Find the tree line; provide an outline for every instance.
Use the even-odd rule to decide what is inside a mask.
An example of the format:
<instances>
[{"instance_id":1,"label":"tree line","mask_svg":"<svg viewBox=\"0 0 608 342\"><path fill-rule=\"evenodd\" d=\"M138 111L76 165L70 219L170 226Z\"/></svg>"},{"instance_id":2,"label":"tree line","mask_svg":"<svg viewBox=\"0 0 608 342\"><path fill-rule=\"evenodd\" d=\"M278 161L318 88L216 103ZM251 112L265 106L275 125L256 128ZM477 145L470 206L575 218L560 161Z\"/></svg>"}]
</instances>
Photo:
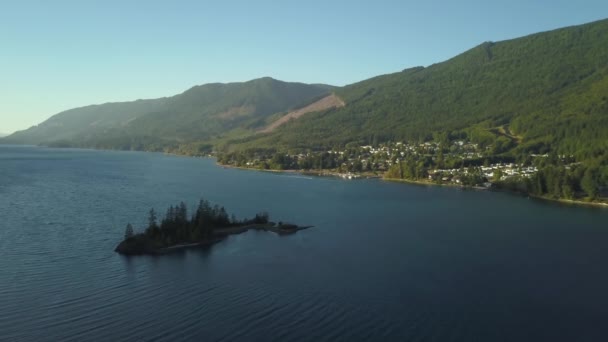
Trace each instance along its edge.
<instances>
[{"instance_id":1,"label":"tree line","mask_svg":"<svg viewBox=\"0 0 608 342\"><path fill-rule=\"evenodd\" d=\"M201 199L193 214L189 216L187 205L183 202L168 208L165 215L160 220L153 207L148 214L148 225L142 233L135 234L132 224L128 224L125 230L125 240L136 239L143 239L154 242L156 248L161 248L183 243L193 243L213 239L215 231L220 228L236 227L245 225L256 224L265 224L269 222L269 214L266 212L257 213L253 219L248 219L238 220L234 215L230 215L223 206L213 205L207 200Z\"/></svg>"}]
</instances>

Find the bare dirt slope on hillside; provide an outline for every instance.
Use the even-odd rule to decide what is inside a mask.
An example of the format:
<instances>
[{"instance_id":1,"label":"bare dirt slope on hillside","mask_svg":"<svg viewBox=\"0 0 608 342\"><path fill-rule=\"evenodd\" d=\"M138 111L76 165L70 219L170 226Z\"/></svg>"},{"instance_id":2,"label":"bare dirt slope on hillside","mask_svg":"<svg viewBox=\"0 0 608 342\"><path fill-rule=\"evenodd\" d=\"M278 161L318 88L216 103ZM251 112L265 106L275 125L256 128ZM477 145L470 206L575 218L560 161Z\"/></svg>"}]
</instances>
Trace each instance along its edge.
<instances>
[{"instance_id":1,"label":"bare dirt slope on hillside","mask_svg":"<svg viewBox=\"0 0 608 342\"><path fill-rule=\"evenodd\" d=\"M345 102L335 95L332 94L317 101L307 106L294 111L290 112L284 116L275 121L259 132L262 133L267 133L271 132L282 125L293 119L296 119L308 113L317 112L325 110L332 108L341 107L345 106Z\"/></svg>"}]
</instances>

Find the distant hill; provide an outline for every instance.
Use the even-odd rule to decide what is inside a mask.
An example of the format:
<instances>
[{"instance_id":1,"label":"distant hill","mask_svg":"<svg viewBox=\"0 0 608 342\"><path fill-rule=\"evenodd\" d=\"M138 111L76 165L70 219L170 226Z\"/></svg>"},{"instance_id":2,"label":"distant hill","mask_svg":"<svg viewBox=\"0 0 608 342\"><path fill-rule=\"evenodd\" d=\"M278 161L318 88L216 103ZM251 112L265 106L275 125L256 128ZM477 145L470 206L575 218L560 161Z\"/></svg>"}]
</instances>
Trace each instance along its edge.
<instances>
[{"instance_id":1,"label":"distant hill","mask_svg":"<svg viewBox=\"0 0 608 342\"><path fill-rule=\"evenodd\" d=\"M487 42L447 61L427 67L411 68L398 73L376 77L336 90L336 94L345 101L346 106L304 116L298 120L287 123L269 134L236 141L236 148L294 148L342 146L351 142L362 144L386 141L420 141L438 139L467 137L485 145L500 145L496 152L527 151L543 153L552 149L565 154L589 156L608 151L608 19L593 23L551 31L502 42Z\"/></svg>"},{"instance_id":2,"label":"distant hill","mask_svg":"<svg viewBox=\"0 0 608 342\"><path fill-rule=\"evenodd\" d=\"M110 148L139 149L160 149L165 145L172 145L194 141L204 141L216 138L229 131L237 128L254 131L267 125L266 119L273 115L279 115L328 95L333 87L325 85L311 85L278 81L271 78L262 78L243 83L209 84L194 87L181 94L166 98L120 103L110 103L73 109L57 114L39 125L13 134L2 140L5 142Z\"/></svg>"}]
</instances>

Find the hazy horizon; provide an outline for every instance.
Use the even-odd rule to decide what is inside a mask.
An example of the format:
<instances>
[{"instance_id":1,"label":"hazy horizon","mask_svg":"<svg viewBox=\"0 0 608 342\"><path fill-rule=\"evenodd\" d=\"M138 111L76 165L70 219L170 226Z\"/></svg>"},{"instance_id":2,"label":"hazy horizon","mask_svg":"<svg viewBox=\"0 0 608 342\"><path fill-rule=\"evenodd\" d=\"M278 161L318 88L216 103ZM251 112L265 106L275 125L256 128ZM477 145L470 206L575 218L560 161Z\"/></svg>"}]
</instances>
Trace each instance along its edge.
<instances>
[{"instance_id":1,"label":"hazy horizon","mask_svg":"<svg viewBox=\"0 0 608 342\"><path fill-rule=\"evenodd\" d=\"M197 84L239 82L268 76L288 82L323 83L340 86L419 65L426 66L443 61L486 41L501 41L539 32L600 20L608 8L608 4L590 0L586 5L558 2L531 4L522 0L499 5L472 1L456 4L385 1L381 4L343 3L327 4L323 2L276 4L270 2L206 5L187 0L167 5L148 3L144 7L112 1L101 4L86 4L61 1L50 4L33 5L28 2L8 5L0 15L0 26L6 53L0 69L4 80L0 89L4 96L0 104L0 131L8 134L31 127L64 110L87 105L173 96Z\"/></svg>"}]
</instances>

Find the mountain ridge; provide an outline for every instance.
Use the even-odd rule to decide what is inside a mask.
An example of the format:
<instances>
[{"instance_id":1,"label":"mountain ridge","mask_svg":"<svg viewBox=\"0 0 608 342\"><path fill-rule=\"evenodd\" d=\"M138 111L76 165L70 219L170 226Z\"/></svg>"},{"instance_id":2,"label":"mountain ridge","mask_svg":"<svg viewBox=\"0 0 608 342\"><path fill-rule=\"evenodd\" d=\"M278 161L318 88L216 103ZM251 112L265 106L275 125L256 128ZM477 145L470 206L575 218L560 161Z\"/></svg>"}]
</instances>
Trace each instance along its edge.
<instances>
[{"instance_id":1,"label":"mountain ridge","mask_svg":"<svg viewBox=\"0 0 608 342\"><path fill-rule=\"evenodd\" d=\"M268 77L243 82L223 83L213 83L194 86L177 95L155 99L148 99L125 102L111 102L69 109L54 115L40 124L14 134L2 140L6 142L44 144L51 144L60 142L84 146L114 136L128 135L138 137L147 137L157 135L166 141L177 142L200 139L203 132L208 139L214 134L234 128L240 124L255 124L254 120L261 120L270 115L288 111L319 96L326 95L335 87L324 85L309 85L297 82L284 82Z\"/></svg>"},{"instance_id":2,"label":"mountain ridge","mask_svg":"<svg viewBox=\"0 0 608 342\"><path fill-rule=\"evenodd\" d=\"M322 150L332 146L359 145L390 141L422 141L466 138L499 153L545 153L550 151L590 158L608 149L608 89L608 19L561 28L497 42L484 42L448 60L428 66L408 68L399 72L381 75L342 87L281 82L268 77L244 82L207 84L193 87L180 94L166 98L128 102L128 113L118 113L111 108L122 104L108 104L66 111L59 114L76 116L74 121L100 117L92 130L85 130L75 135L67 123L57 126L53 116L34 132L18 132L1 141L22 141L84 147L156 150L180 150L182 145L205 145L204 150L262 150ZM344 101L344 106L319 107L289 120L290 114L330 95Z\"/></svg>"},{"instance_id":3,"label":"mountain ridge","mask_svg":"<svg viewBox=\"0 0 608 342\"><path fill-rule=\"evenodd\" d=\"M315 113L285 125L271 136L255 137L239 143L239 148L260 147L275 148L306 147L302 142L313 137L318 147L343 146L351 142L367 145L375 141L429 141L440 135L451 137L464 137L486 145L493 144L501 138L490 131L505 124L522 139L515 145L504 149L542 153L554 150L561 153L579 154L583 157L594 155L607 148L608 134L608 102L604 94L608 92L608 20L545 32L500 42L485 42L450 59L427 67L408 68L400 72L378 76L337 89L335 93L346 102L346 106L330 113Z\"/></svg>"}]
</instances>

